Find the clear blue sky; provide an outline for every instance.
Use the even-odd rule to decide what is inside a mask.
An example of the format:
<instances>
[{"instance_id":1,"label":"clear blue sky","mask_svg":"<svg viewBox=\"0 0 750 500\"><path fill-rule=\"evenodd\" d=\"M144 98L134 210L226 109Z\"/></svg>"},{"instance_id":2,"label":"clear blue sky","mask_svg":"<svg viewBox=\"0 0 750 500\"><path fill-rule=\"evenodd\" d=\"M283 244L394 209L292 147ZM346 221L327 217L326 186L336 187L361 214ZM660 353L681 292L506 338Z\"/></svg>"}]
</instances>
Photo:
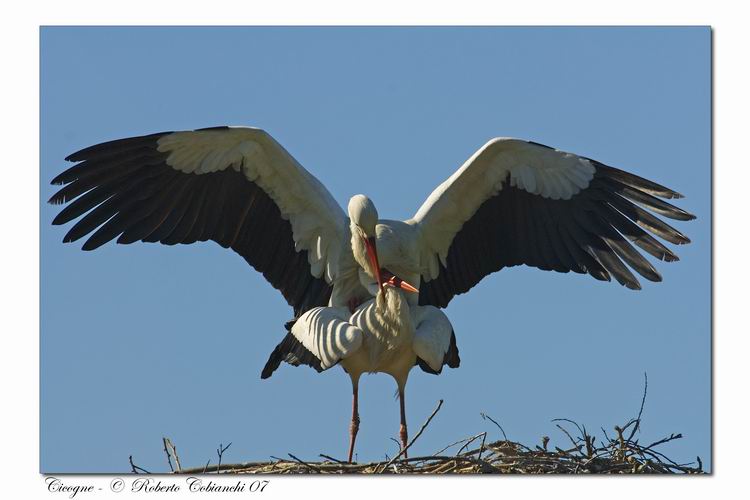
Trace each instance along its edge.
<instances>
[{"instance_id":1,"label":"clear blue sky","mask_svg":"<svg viewBox=\"0 0 750 500\"><path fill-rule=\"evenodd\" d=\"M283 334L292 309L241 257L212 243L170 247L153 244L107 245L93 252L80 251L81 243L61 244L67 228L49 225L59 208L44 203L55 190L48 181L65 167L65 155L96 142L154 132L231 124L263 127L324 183L343 207L351 195L364 191L376 202L382 218L410 218L429 193L490 137L517 136L588 156L665 184L688 196L678 204L699 216L694 222L674 224L694 241L676 249L680 263L654 262L665 280L635 292L582 275L549 273L525 267L502 270L452 302L447 311L456 331L462 366L436 377L414 369L407 390L408 420L414 433L442 397L445 406L413 449L414 455L433 452L462 437L488 430L492 439L500 438L495 426L479 417L483 411L502 424L509 438L532 446L547 434L558 444L566 441L550 420L559 416L574 419L599 433L637 414L645 371L650 379L641 440L650 442L677 431L686 437L663 448L670 457L689 462L698 455L710 466L711 433L710 208L710 34L709 28L117 28L43 28L41 34L41 469L45 472L112 472L129 470L128 456L152 472L167 469L160 438L168 435L177 446L184 466L202 466L220 444L233 443L223 462L267 459L289 453L314 461L320 452L345 458L350 414L350 381L340 367L318 374L309 368L284 365L268 380L259 379L260 369ZM390 376L364 377L360 391L361 426L357 444L358 460L376 460L397 452L398 406Z\"/></svg>"}]
</instances>

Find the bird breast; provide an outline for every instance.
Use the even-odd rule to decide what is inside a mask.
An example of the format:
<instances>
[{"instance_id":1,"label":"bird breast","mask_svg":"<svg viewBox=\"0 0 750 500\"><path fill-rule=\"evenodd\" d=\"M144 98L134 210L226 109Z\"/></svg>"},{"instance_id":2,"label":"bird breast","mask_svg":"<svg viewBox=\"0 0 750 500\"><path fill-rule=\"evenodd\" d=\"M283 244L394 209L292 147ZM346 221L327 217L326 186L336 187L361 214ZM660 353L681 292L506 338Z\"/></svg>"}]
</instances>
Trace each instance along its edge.
<instances>
[{"instance_id":1,"label":"bird breast","mask_svg":"<svg viewBox=\"0 0 750 500\"><path fill-rule=\"evenodd\" d=\"M370 370L376 371L379 366L388 363L390 359L406 348L411 349L415 330L411 318L409 306L402 291L386 287L383 293L379 293L376 298L368 301L359 306L352 315L349 322L359 328L364 334L362 349L366 351L371 365Z\"/></svg>"}]
</instances>

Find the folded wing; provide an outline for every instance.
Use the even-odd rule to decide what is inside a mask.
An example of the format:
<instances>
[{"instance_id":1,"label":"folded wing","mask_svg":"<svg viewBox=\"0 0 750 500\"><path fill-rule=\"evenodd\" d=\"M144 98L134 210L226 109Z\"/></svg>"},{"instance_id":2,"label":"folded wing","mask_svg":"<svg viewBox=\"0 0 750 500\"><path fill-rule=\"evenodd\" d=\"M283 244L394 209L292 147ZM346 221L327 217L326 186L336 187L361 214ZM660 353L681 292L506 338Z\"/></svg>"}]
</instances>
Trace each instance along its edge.
<instances>
[{"instance_id":1,"label":"folded wing","mask_svg":"<svg viewBox=\"0 0 750 500\"><path fill-rule=\"evenodd\" d=\"M293 321L287 323L288 333L276 347L270 356L261 373L261 378L265 379L271 376L283 361L295 366L303 364L313 367L316 371L321 372L337 364L340 360L348 357L359 349L363 340L363 333L361 329L350 323L351 313L347 307L317 307L309 310Z\"/></svg>"},{"instance_id":2,"label":"folded wing","mask_svg":"<svg viewBox=\"0 0 750 500\"><path fill-rule=\"evenodd\" d=\"M413 348L417 358L417 363L423 371L433 374L440 374L443 366L447 365L451 368L457 368L460 364L460 358L452 325L446 315L436 307L430 306L415 306L410 309L412 316L412 321L415 327L415 334L413 342Z\"/></svg>"}]
</instances>

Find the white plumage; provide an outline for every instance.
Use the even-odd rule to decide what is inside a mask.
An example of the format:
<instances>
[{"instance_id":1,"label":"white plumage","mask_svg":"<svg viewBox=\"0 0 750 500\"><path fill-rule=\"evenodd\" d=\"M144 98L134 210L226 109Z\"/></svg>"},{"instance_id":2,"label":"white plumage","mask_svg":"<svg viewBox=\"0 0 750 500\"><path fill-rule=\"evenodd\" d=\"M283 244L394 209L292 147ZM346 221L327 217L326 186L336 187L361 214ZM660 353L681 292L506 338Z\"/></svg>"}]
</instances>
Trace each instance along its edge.
<instances>
[{"instance_id":1,"label":"white plumage","mask_svg":"<svg viewBox=\"0 0 750 500\"><path fill-rule=\"evenodd\" d=\"M446 315L440 310L432 306L415 306L404 308L404 315L397 314L389 317L387 312L397 308L393 306L377 308L376 299L370 299L352 311L345 307L319 307L311 309L297 319L291 329L292 335L319 360L321 369L327 369L341 361L348 373L390 372L387 368L392 361L400 370L402 358L409 360L406 372L414 365L417 356L426 362L435 373L441 371L444 358L449 349L452 327ZM389 288L386 292L387 300L393 302L400 299L395 295L403 293ZM404 375L394 368L393 376ZM390 350L391 358L382 354ZM350 359L361 350L361 356Z\"/></svg>"},{"instance_id":2,"label":"white plumage","mask_svg":"<svg viewBox=\"0 0 750 500\"><path fill-rule=\"evenodd\" d=\"M511 138L496 138L488 142L473 155L450 177L435 189L408 223L419 226L420 244L420 272L427 280L436 278L439 271L436 258L445 266L449 248L455 235L476 212L483 203L500 192L506 186L517 187L529 193L555 200L567 200L588 186L594 174L594 168L589 160L577 156L525 141Z\"/></svg>"},{"instance_id":3,"label":"white plumage","mask_svg":"<svg viewBox=\"0 0 750 500\"><path fill-rule=\"evenodd\" d=\"M320 361L320 367L325 370L333 366L341 360L350 356L360 348L365 334L356 322L350 322L351 313L347 307L317 307L308 311L295 321L290 331L298 341Z\"/></svg>"},{"instance_id":4,"label":"white plumage","mask_svg":"<svg viewBox=\"0 0 750 500\"><path fill-rule=\"evenodd\" d=\"M324 272L327 282L335 281L341 267L354 267L349 253L343 251L349 238L346 215L324 186L308 172L272 137L261 129L245 127L230 127L225 129L179 132L169 134L157 139L157 150L168 154L165 162L175 169L185 173L203 174L223 171L230 168L242 173L248 180L258 185L275 202L284 218L290 220L296 250L308 250L308 258L313 276L320 278Z\"/></svg>"},{"instance_id":5,"label":"white plumage","mask_svg":"<svg viewBox=\"0 0 750 500\"><path fill-rule=\"evenodd\" d=\"M631 289L641 288L631 269L652 282L662 278L634 246L666 262L678 257L654 236L678 245L690 240L650 212L681 221L695 217L663 200L682 196L661 185L587 158L519 139L496 138L484 145L430 195L412 218L405 221L380 220L372 200L361 194L351 198L346 215L323 185L266 132L256 128L218 127L193 131L161 133L97 144L67 157L76 164L53 179L53 184L65 184L49 201L68 204L52 222L60 225L79 219L64 237L65 243L89 236L82 249L90 251L116 238L119 244L140 241L172 244L211 240L238 253L281 292L296 313L287 334L272 352L261 376L267 379L283 360L294 365L307 364L321 371L340 363L352 379L353 405L349 458L351 462L358 425L358 383L363 372L386 372L396 379L400 397L402 446L407 446L404 391L409 372L416 365L430 373L440 373L444 364L456 368L460 362L452 325L441 310L455 295L466 292L486 276L505 267L523 265L561 272L587 273L599 280L615 279Z\"/></svg>"}]
</instances>

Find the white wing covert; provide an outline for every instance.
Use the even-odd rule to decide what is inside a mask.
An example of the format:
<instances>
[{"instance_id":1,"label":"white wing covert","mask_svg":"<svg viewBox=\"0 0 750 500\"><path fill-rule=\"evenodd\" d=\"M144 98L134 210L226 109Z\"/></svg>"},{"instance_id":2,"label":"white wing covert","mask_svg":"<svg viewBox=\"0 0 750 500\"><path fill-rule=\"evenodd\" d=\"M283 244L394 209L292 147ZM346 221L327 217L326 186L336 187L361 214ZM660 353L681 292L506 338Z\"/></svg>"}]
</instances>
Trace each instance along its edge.
<instances>
[{"instance_id":1,"label":"white wing covert","mask_svg":"<svg viewBox=\"0 0 750 500\"><path fill-rule=\"evenodd\" d=\"M349 233L346 215L322 184L299 164L279 143L261 129L241 127L217 127L192 131L167 132L106 142L76 152L65 159L78 163L55 178L52 184L66 184L50 199L51 203L69 203L54 220L52 224L64 224L83 215L64 237L65 242L74 241L93 232L82 247L91 250L115 238L119 244L141 241L171 244L211 240L236 251L282 293L298 314L314 306L327 305L332 283L345 266L355 266L348 249Z\"/></svg>"},{"instance_id":2,"label":"white wing covert","mask_svg":"<svg viewBox=\"0 0 750 500\"><path fill-rule=\"evenodd\" d=\"M351 315L347 307L317 307L306 312L295 322L291 329L291 333L302 345L308 351L320 361L319 366L322 371L329 368L350 355L360 348L363 338L362 330L349 322Z\"/></svg>"},{"instance_id":3,"label":"white wing covert","mask_svg":"<svg viewBox=\"0 0 750 500\"><path fill-rule=\"evenodd\" d=\"M631 242L660 260L675 261L678 257L653 237L649 232L675 244L689 243L688 238L646 210L677 220L689 220L696 217L658 198L681 198L679 193L648 180L590 159L532 142L507 138L498 138L490 141L465 162L461 168L434 191L408 223L416 226L420 237L420 304L445 307L455 295L466 292L487 275L506 267L524 264L546 270L592 274L596 279L609 281L612 276L628 288L639 289L640 285L628 266L650 281L661 281L661 276L643 256L631 246Z\"/></svg>"}]
</instances>

